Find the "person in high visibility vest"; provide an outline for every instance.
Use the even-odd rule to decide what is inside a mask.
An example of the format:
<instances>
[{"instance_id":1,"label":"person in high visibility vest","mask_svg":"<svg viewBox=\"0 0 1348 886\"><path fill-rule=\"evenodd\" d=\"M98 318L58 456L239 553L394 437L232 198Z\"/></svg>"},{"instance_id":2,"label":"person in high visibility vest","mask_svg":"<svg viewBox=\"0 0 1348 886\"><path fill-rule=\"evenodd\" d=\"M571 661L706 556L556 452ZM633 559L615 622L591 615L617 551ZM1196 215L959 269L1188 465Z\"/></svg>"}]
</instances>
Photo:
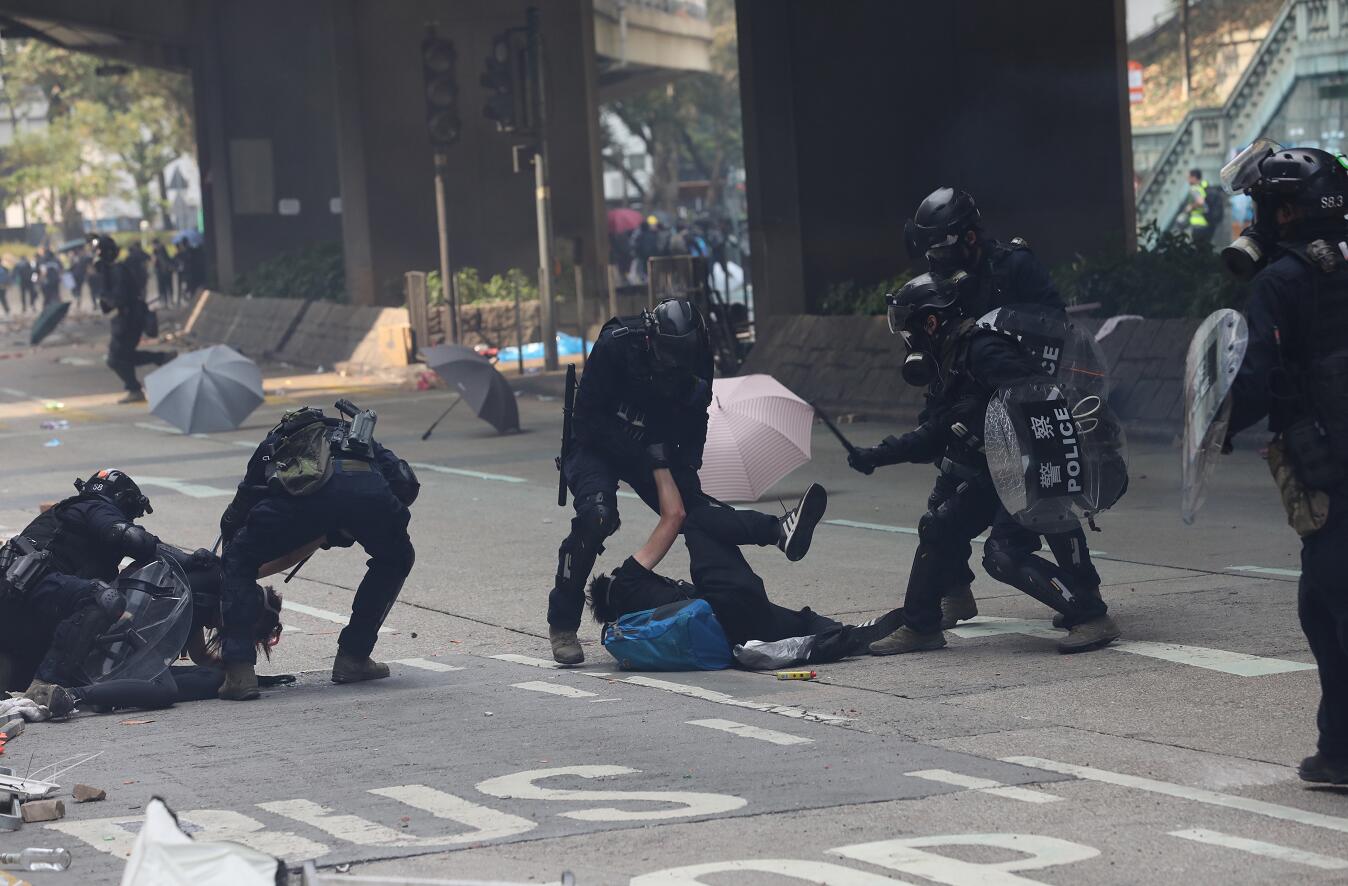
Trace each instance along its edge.
<instances>
[{"instance_id":1,"label":"person in high visibility vest","mask_svg":"<svg viewBox=\"0 0 1348 886\"><path fill-rule=\"evenodd\" d=\"M1213 238L1213 233L1208 214L1208 182L1203 179L1201 169L1194 168L1190 170L1188 178L1190 194L1190 199L1186 207L1188 214L1188 226L1192 240L1199 246L1210 248Z\"/></svg>"}]
</instances>

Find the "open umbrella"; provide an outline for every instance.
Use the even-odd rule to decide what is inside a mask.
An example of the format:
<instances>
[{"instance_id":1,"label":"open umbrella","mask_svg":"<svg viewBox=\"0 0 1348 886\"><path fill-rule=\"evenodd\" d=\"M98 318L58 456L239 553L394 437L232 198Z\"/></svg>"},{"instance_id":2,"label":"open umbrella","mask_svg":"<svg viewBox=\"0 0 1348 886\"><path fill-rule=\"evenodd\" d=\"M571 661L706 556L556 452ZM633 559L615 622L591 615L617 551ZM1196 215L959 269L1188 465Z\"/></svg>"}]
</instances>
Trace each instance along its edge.
<instances>
[{"instance_id":1,"label":"open umbrella","mask_svg":"<svg viewBox=\"0 0 1348 886\"><path fill-rule=\"evenodd\" d=\"M457 345L437 345L424 350L427 363L482 419L490 424L500 433L520 430L518 408L513 391L506 380L489 361L469 348Z\"/></svg>"},{"instance_id":2,"label":"open umbrella","mask_svg":"<svg viewBox=\"0 0 1348 886\"><path fill-rule=\"evenodd\" d=\"M34 322L30 335L30 345L37 345L55 330L68 313L71 307L70 302L53 302L44 307Z\"/></svg>"},{"instance_id":3,"label":"open umbrella","mask_svg":"<svg viewBox=\"0 0 1348 886\"><path fill-rule=\"evenodd\" d=\"M151 412L186 433L217 432L236 429L264 400L261 371L256 364L228 346L216 345L180 356L149 374L144 380Z\"/></svg>"},{"instance_id":4,"label":"open umbrella","mask_svg":"<svg viewBox=\"0 0 1348 886\"><path fill-rule=\"evenodd\" d=\"M813 408L769 375L755 374L714 380L706 445L699 474L704 491L716 498L733 501L753 501L792 471L810 459Z\"/></svg>"},{"instance_id":5,"label":"open umbrella","mask_svg":"<svg viewBox=\"0 0 1348 886\"><path fill-rule=\"evenodd\" d=\"M619 235L627 233L641 226L644 219L639 211L628 208L617 208L608 210L607 215L607 222L608 232L613 235Z\"/></svg>"}]
</instances>

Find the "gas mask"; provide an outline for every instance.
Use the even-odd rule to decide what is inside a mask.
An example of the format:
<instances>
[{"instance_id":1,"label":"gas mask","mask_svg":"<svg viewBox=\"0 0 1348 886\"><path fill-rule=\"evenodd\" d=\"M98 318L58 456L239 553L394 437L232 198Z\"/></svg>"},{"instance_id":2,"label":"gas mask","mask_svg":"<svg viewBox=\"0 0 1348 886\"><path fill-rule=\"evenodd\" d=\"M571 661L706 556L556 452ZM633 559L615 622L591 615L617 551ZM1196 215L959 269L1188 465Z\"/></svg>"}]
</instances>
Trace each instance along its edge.
<instances>
[{"instance_id":1,"label":"gas mask","mask_svg":"<svg viewBox=\"0 0 1348 886\"><path fill-rule=\"evenodd\" d=\"M947 235L943 240L931 245L925 254L931 272L942 277L951 277L958 272L970 269L975 264L976 254L973 248L961 236Z\"/></svg>"},{"instance_id":2,"label":"gas mask","mask_svg":"<svg viewBox=\"0 0 1348 886\"><path fill-rule=\"evenodd\" d=\"M1245 281L1250 280L1267 264L1278 239L1277 235L1267 230L1260 217L1263 213L1256 207L1256 216L1254 224L1244 229L1232 243L1222 249L1220 255L1227 270L1238 279Z\"/></svg>"},{"instance_id":3,"label":"gas mask","mask_svg":"<svg viewBox=\"0 0 1348 886\"><path fill-rule=\"evenodd\" d=\"M926 387L935 377L938 366L933 354L935 345L925 331L914 323L915 316L910 307L890 304L888 314L891 333L898 335L903 339L907 354L901 368L901 375L905 382L916 387Z\"/></svg>"}]
</instances>

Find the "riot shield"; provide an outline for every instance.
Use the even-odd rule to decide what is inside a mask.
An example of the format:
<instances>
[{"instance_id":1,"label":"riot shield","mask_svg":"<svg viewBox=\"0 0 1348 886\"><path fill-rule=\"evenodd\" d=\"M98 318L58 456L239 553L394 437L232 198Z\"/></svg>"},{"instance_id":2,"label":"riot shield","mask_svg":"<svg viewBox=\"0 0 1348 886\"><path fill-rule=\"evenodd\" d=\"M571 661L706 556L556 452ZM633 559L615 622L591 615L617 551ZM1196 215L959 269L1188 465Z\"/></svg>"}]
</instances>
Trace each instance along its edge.
<instances>
[{"instance_id":1,"label":"riot shield","mask_svg":"<svg viewBox=\"0 0 1348 886\"><path fill-rule=\"evenodd\" d=\"M1005 509L1023 526L1041 534L1054 534L1078 529L1081 517L1089 517L1112 506L1127 488L1126 443L1123 427L1100 394L1066 385L1054 378L1040 377L1002 388L988 403L983 441L991 477Z\"/></svg>"},{"instance_id":2,"label":"riot shield","mask_svg":"<svg viewBox=\"0 0 1348 886\"><path fill-rule=\"evenodd\" d=\"M1205 499L1207 484L1226 438L1231 410L1231 389L1244 357L1248 341L1248 328L1244 317L1233 309L1221 309L1208 316L1195 332L1186 356L1185 385L1185 415L1181 456L1181 515L1185 524L1192 524Z\"/></svg>"},{"instance_id":3,"label":"riot shield","mask_svg":"<svg viewBox=\"0 0 1348 886\"><path fill-rule=\"evenodd\" d=\"M989 312L978 320L978 327L997 331L1015 338L1038 363L1044 376L1054 377L1073 389L1098 396L1103 401L1108 395L1108 378L1104 356L1094 336L1061 311L1030 304L1005 306Z\"/></svg>"},{"instance_id":4,"label":"riot shield","mask_svg":"<svg viewBox=\"0 0 1348 886\"><path fill-rule=\"evenodd\" d=\"M117 679L151 680L158 676L181 654L191 630L193 599L186 576L179 565L170 559L161 558L122 574L114 584L127 595L127 608L122 618L100 637L85 660L83 667L86 684L90 685Z\"/></svg>"}]
</instances>

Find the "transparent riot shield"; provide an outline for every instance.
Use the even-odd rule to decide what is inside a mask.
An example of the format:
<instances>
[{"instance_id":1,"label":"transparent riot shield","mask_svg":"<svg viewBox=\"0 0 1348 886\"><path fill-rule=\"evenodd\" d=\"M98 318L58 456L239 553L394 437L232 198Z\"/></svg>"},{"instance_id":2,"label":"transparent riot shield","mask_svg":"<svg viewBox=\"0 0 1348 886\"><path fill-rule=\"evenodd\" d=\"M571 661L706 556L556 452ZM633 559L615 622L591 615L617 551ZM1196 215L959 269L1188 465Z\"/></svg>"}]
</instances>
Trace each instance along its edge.
<instances>
[{"instance_id":1,"label":"transparent riot shield","mask_svg":"<svg viewBox=\"0 0 1348 886\"><path fill-rule=\"evenodd\" d=\"M1093 394L1104 400L1109 394L1107 368L1103 354L1093 335L1061 311L1030 304L1005 306L989 312L978 320L978 326L1014 337L1037 362L1043 375L1054 378L1077 390Z\"/></svg>"},{"instance_id":2,"label":"transparent riot shield","mask_svg":"<svg viewBox=\"0 0 1348 886\"><path fill-rule=\"evenodd\" d=\"M1186 524L1192 524L1206 497L1206 486L1226 439L1231 409L1231 389L1244 358L1248 342L1248 328L1244 317L1233 309L1221 309L1208 316L1195 332L1186 356L1185 383L1185 414L1181 458L1181 517Z\"/></svg>"},{"instance_id":3,"label":"transparent riot shield","mask_svg":"<svg viewBox=\"0 0 1348 886\"><path fill-rule=\"evenodd\" d=\"M84 675L88 685L118 679L151 680L161 674L181 653L188 639L192 624L192 594L185 574L176 562L161 558L123 574L113 583L127 595L127 606L124 616L99 638L84 663Z\"/></svg>"},{"instance_id":4,"label":"transparent riot shield","mask_svg":"<svg viewBox=\"0 0 1348 886\"><path fill-rule=\"evenodd\" d=\"M991 476L1003 505L1018 523L1038 533L1051 534L1070 531L1079 527L1081 517L1090 518L1113 505L1127 488L1126 441L1123 428L1100 394L1066 385L1055 379L1041 377L1003 388L988 403L983 441Z\"/></svg>"}]
</instances>

